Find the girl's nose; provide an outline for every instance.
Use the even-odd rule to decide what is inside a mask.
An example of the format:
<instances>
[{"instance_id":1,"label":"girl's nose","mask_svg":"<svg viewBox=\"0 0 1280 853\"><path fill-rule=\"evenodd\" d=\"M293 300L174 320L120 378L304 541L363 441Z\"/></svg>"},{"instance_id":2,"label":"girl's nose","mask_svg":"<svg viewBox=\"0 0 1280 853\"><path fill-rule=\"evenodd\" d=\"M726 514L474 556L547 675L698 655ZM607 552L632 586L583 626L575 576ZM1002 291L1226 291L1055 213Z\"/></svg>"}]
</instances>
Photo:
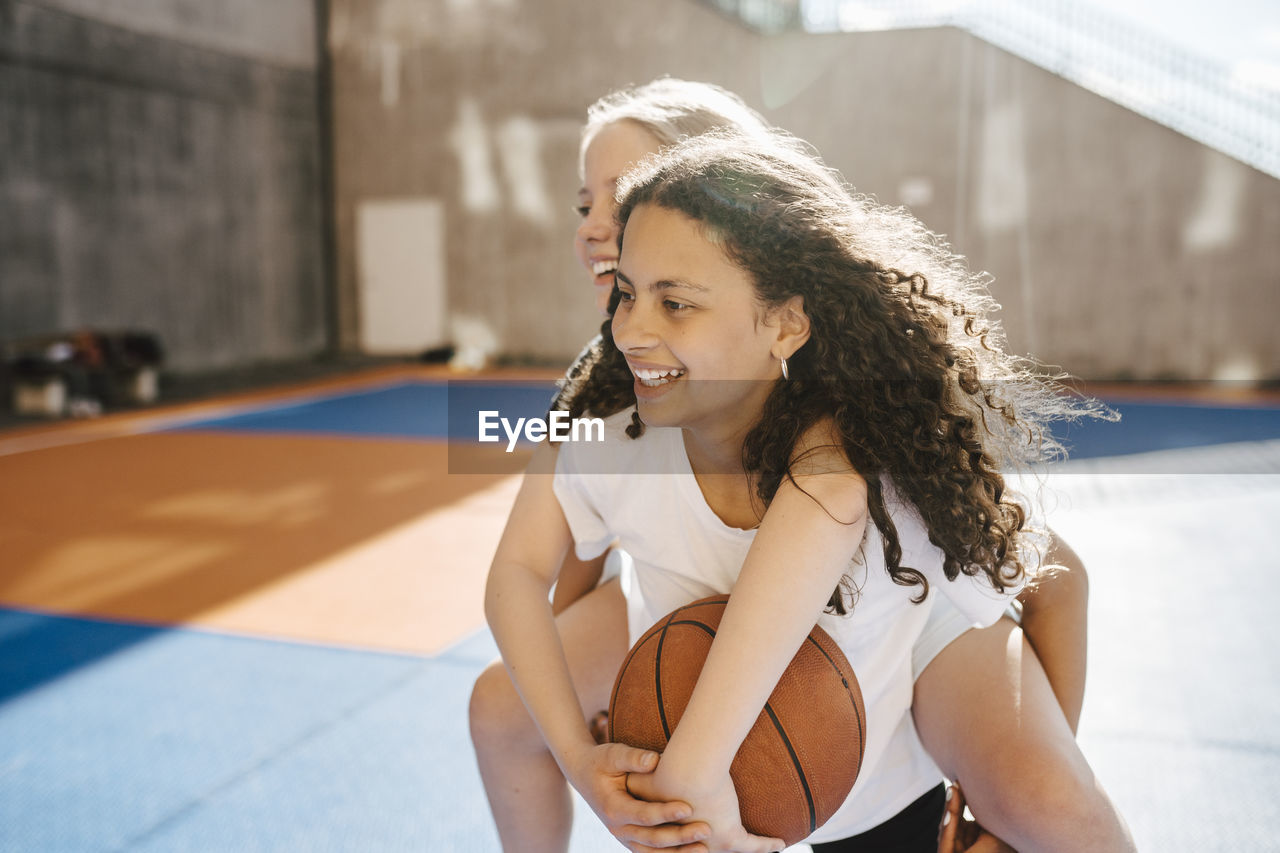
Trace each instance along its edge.
<instances>
[{"instance_id":1,"label":"girl's nose","mask_svg":"<svg viewBox=\"0 0 1280 853\"><path fill-rule=\"evenodd\" d=\"M577 238L584 243L606 243L614 238L612 214L601 209L603 205L596 205L591 208L587 215L581 220L577 230Z\"/></svg>"},{"instance_id":2,"label":"girl's nose","mask_svg":"<svg viewBox=\"0 0 1280 853\"><path fill-rule=\"evenodd\" d=\"M656 337L646 319L646 313L643 308L639 308L634 297L631 302L620 303L612 318L612 331L615 344L619 350L625 353L641 352L653 346L656 342Z\"/></svg>"}]
</instances>

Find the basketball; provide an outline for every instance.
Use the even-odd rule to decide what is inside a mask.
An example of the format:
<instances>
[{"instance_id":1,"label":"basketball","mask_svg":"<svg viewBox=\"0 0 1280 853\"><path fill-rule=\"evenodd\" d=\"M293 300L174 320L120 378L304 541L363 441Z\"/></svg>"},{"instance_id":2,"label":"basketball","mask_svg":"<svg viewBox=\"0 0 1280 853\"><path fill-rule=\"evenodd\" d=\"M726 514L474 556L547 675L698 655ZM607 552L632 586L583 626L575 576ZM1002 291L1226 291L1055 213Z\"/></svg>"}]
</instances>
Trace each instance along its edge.
<instances>
[{"instance_id":1,"label":"basketball","mask_svg":"<svg viewBox=\"0 0 1280 853\"><path fill-rule=\"evenodd\" d=\"M731 775L737 791L743 825L752 834L782 838L789 845L799 842L828 820L843 803L858 776L865 743L865 707L852 667L832 638L816 625L782 676L732 762ZM678 608L650 628L628 653L614 685L608 717L609 740L660 752L664 750L692 693L729 597L721 594Z\"/></svg>"}]
</instances>

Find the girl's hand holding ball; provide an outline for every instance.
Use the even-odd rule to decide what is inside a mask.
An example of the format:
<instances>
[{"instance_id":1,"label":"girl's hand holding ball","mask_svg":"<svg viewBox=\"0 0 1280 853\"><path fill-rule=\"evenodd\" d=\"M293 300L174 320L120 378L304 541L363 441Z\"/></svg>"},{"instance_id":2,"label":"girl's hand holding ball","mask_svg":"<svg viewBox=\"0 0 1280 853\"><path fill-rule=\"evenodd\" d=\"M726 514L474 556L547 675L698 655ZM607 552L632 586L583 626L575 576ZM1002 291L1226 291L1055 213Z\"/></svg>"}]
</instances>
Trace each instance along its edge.
<instances>
[{"instance_id":1,"label":"girl's hand holding ball","mask_svg":"<svg viewBox=\"0 0 1280 853\"><path fill-rule=\"evenodd\" d=\"M656 848L683 848L692 853L700 849L684 847L705 835L706 825L698 823L687 825L679 823L693 815L690 806L684 802L637 798L635 788L636 780L650 779L658 763L658 754L651 751L610 743L584 749L566 770L569 782L576 788L612 834L630 850L641 851Z\"/></svg>"},{"instance_id":2,"label":"girl's hand holding ball","mask_svg":"<svg viewBox=\"0 0 1280 853\"><path fill-rule=\"evenodd\" d=\"M704 828L706 833L697 836L705 841L704 848L710 853L773 853L787 846L781 839L753 836L743 827L740 815L738 795L731 779L726 773L721 782L704 792L677 792L671 780L665 779L660 766L655 773L631 776L628 785L633 794L641 798L660 800L675 796L690 800L698 821L687 826Z\"/></svg>"}]
</instances>

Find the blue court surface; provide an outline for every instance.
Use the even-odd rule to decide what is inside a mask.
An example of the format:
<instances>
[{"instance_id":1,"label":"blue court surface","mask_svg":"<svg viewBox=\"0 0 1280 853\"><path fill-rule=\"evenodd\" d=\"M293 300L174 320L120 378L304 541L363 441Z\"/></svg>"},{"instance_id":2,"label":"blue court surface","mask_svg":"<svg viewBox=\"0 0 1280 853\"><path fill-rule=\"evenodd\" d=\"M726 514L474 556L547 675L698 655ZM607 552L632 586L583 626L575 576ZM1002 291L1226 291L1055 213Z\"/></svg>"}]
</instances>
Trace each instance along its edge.
<instances>
[{"instance_id":1,"label":"blue court surface","mask_svg":"<svg viewBox=\"0 0 1280 853\"><path fill-rule=\"evenodd\" d=\"M0 848L6 851L490 851L498 847L481 786L470 758L465 706L475 676L497 653L487 633L474 636L443 654L428 658L271 641L178 628L158 629L0 609L0 675L7 692L0 704ZM611 842L602 827L583 819L574 850L606 850Z\"/></svg>"},{"instance_id":2,"label":"blue court surface","mask_svg":"<svg viewBox=\"0 0 1280 853\"><path fill-rule=\"evenodd\" d=\"M186 423L176 429L311 434L474 441L480 411L495 411L513 423L519 418L544 417L556 386L550 381L489 383L453 381L449 382L404 382L356 393L339 393L282 406L268 404L245 412ZM1059 426L1059 437L1069 446L1071 458L1078 459L1280 438L1280 403L1245 405L1174 404L1113 398L1105 401L1121 416L1117 422L1089 419Z\"/></svg>"},{"instance_id":3,"label":"blue court surface","mask_svg":"<svg viewBox=\"0 0 1280 853\"><path fill-rule=\"evenodd\" d=\"M1105 400L1120 416L1119 421L1085 420L1059 428L1060 437L1068 447L1072 459L1104 457L1197 447L1230 443L1268 440L1280 437L1280 404L1262 405L1213 405L1202 403L1175 404L1124 399Z\"/></svg>"},{"instance_id":4,"label":"blue court surface","mask_svg":"<svg viewBox=\"0 0 1280 853\"><path fill-rule=\"evenodd\" d=\"M353 393L337 393L282 406L267 404L244 412L187 423L175 429L260 433L290 433L346 436L476 441L480 411L495 411L513 423L519 418L545 417L556 388L553 381L491 383L451 381L447 382L405 382Z\"/></svg>"},{"instance_id":5,"label":"blue court surface","mask_svg":"<svg viewBox=\"0 0 1280 853\"><path fill-rule=\"evenodd\" d=\"M395 654L352 646L273 639L182 625L135 624L0 607L0 851L491 851L499 849L469 745L465 710L472 681L496 653L487 631L475 632L435 655ZM1050 520L1086 559L1091 575L1090 682L1079 739L1099 778L1126 815L1142 850L1247 851L1277 849L1280 775L1280 558L1269 534L1280 514L1280 405L1226 406L1118 401L1121 424L1093 423L1068 435L1078 459L1049 481ZM541 416L551 393L549 382L485 387L409 381L352 393L328 394L282 406L256 405L227 416L183 422L184 431L338 435L353 441L390 438L434 441L467 434L467 419L496 400L506 416ZM572 851L621 850L580 806Z\"/></svg>"}]
</instances>

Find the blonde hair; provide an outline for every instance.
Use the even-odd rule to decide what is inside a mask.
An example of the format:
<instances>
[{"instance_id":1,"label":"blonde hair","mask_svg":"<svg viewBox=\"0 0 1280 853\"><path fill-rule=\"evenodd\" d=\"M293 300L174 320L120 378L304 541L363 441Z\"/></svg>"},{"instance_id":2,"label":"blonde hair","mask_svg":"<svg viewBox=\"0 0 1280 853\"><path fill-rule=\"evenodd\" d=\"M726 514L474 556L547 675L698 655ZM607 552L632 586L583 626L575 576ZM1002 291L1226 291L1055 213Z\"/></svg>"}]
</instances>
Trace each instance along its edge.
<instances>
[{"instance_id":1,"label":"blonde hair","mask_svg":"<svg viewBox=\"0 0 1280 853\"><path fill-rule=\"evenodd\" d=\"M662 148L715 129L729 129L748 137L767 134L770 129L769 123L737 95L717 85L668 77L662 77L645 84L617 90L602 97L588 108L586 122L582 130L579 161L581 170L582 157L592 140L603 128L622 121L632 122L651 134Z\"/></svg>"}]
</instances>

